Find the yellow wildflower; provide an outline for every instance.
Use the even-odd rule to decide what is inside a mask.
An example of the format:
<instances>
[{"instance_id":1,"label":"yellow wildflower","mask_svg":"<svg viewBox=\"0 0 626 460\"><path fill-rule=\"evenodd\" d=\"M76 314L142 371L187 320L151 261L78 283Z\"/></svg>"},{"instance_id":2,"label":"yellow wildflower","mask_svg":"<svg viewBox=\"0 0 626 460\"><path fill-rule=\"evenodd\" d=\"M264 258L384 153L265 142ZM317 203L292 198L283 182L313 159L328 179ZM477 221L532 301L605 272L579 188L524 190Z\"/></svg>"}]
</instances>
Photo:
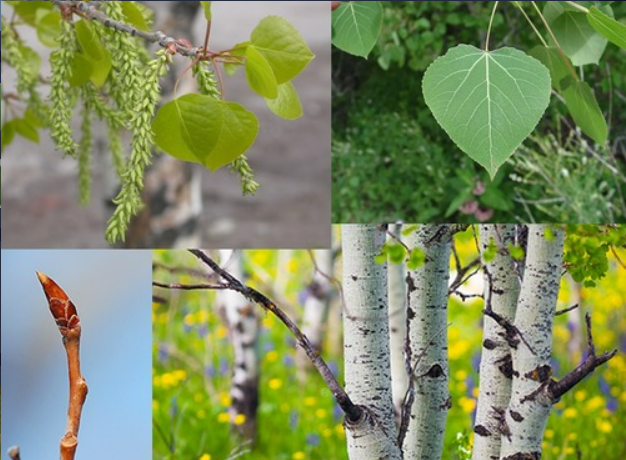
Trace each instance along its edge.
<instances>
[{"instance_id":1,"label":"yellow wildflower","mask_svg":"<svg viewBox=\"0 0 626 460\"><path fill-rule=\"evenodd\" d=\"M283 383L281 379L276 378L269 380L269 385L270 389L275 390L277 390L281 388Z\"/></svg>"}]
</instances>

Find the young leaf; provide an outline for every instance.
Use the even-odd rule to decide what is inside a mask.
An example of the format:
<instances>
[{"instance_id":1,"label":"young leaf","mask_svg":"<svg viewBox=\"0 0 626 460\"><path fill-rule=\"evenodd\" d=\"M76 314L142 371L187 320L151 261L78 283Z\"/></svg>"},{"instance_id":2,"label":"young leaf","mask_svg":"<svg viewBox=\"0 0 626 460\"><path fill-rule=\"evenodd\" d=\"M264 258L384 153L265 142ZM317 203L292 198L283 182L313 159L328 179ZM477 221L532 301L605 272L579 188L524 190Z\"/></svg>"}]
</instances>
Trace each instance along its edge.
<instances>
[{"instance_id":1,"label":"young leaf","mask_svg":"<svg viewBox=\"0 0 626 460\"><path fill-rule=\"evenodd\" d=\"M626 48L626 25L623 24L610 17L595 6L592 6L587 17L589 24L599 33L614 44L625 50Z\"/></svg>"},{"instance_id":2,"label":"young leaf","mask_svg":"<svg viewBox=\"0 0 626 460\"><path fill-rule=\"evenodd\" d=\"M122 9L127 21L132 25L138 29L144 31L150 31L150 26L146 20L142 11L138 6L137 2L133 1L124 1L120 2Z\"/></svg>"},{"instance_id":3,"label":"young leaf","mask_svg":"<svg viewBox=\"0 0 626 460\"><path fill-rule=\"evenodd\" d=\"M550 75L548 69L535 59L516 49L504 48L489 53L469 45L459 45L437 60L427 69L423 81L423 93L427 104L438 122L457 145L467 154L486 169L493 179L499 169L533 130L548 107L551 92Z\"/></svg>"},{"instance_id":4,"label":"young leaf","mask_svg":"<svg viewBox=\"0 0 626 460\"><path fill-rule=\"evenodd\" d=\"M554 33L565 53L572 61L575 66L580 66L590 64L598 64L604 52L607 45L607 40L600 35L592 28L587 19L587 14L579 11L569 11L564 8L560 2L547 2L544 10L544 14ZM610 7L606 7L606 11L610 11Z\"/></svg>"},{"instance_id":5,"label":"young leaf","mask_svg":"<svg viewBox=\"0 0 626 460\"><path fill-rule=\"evenodd\" d=\"M289 22L282 18L273 15L262 20L252 33L249 48L253 47L260 52L272 68L278 84L282 84L292 80L305 69L315 56L299 33Z\"/></svg>"},{"instance_id":6,"label":"young leaf","mask_svg":"<svg viewBox=\"0 0 626 460\"><path fill-rule=\"evenodd\" d=\"M93 61L101 61L104 57L104 47L100 41L91 23L84 20L76 22L75 27L77 39L82 49L83 53Z\"/></svg>"},{"instance_id":7,"label":"young leaf","mask_svg":"<svg viewBox=\"0 0 626 460\"><path fill-rule=\"evenodd\" d=\"M246 55L246 75L248 83L252 90L265 98L274 99L278 98L278 84L272 68L261 52L254 47L248 47Z\"/></svg>"},{"instance_id":8,"label":"young leaf","mask_svg":"<svg viewBox=\"0 0 626 460\"><path fill-rule=\"evenodd\" d=\"M602 145L606 142L608 131L606 122L595 97L591 89L587 83L575 80L570 76L563 81L563 89L562 94L565 99L568 109L574 120L581 130L598 144Z\"/></svg>"},{"instance_id":9,"label":"young leaf","mask_svg":"<svg viewBox=\"0 0 626 460\"><path fill-rule=\"evenodd\" d=\"M33 27L36 27L37 19L37 14L39 10L44 10L51 11L55 6L50 2L37 1L33 2L19 1L8 1L4 3L11 5L14 9L16 14L27 24Z\"/></svg>"},{"instance_id":10,"label":"young leaf","mask_svg":"<svg viewBox=\"0 0 626 460\"><path fill-rule=\"evenodd\" d=\"M274 99L265 99L268 108L276 115L281 118L288 120L294 120L300 118L304 112L298 95L291 81L278 86L278 97Z\"/></svg>"},{"instance_id":11,"label":"young leaf","mask_svg":"<svg viewBox=\"0 0 626 460\"><path fill-rule=\"evenodd\" d=\"M332 41L333 45L342 50L351 54L367 58L377 42L381 32L383 12L381 3L378 1L349 1L343 3L332 15Z\"/></svg>"},{"instance_id":12,"label":"young leaf","mask_svg":"<svg viewBox=\"0 0 626 460\"><path fill-rule=\"evenodd\" d=\"M36 14L37 20L36 31L39 39L43 45L53 48L58 46L57 38L61 35L61 14L55 11L51 12L47 12L47 10L39 9Z\"/></svg>"},{"instance_id":13,"label":"young leaf","mask_svg":"<svg viewBox=\"0 0 626 460\"><path fill-rule=\"evenodd\" d=\"M247 151L255 141L259 127L257 118L239 104L220 101L208 95L189 94L164 105L159 111L153 123L156 143L161 149L173 156L184 161L200 163L214 171L232 162Z\"/></svg>"},{"instance_id":14,"label":"young leaf","mask_svg":"<svg viewBox=\"0 0 626 460\"><path fill-rule=\"evenodd\" d=\"M39 134L36 128L30 123L26 120L22 119L14 119L16 133L23 137L23 138L35 143L40 144L40 139Z\"/></svg>"},{"instance_id":15,"label":"young leaf","mask_svg":"<svg viewBox=\"0 0 626 460\"><path fill-rule=\"evenodd\" d=\"M201 1L202 6L204 10L206 20L208 21L212 21L212 17L211 6L212 2L210 1Z\"/></svg>"},{"instance_id":16,"label":"young leaf","mask_svg":"<svg viewBox=\"0 0 626 460\"><path fill-rule=\"evenodd\" d=\"M75 53L70 66L71 70L71 73L68 77L68 83L73 87L78 87L82 86L90 80L93 73L93 66L89 60L81 53Z\"/></svg>"},{"instance_id":17,"label":"young leaf","mask_svg":"<svg viewBox=\"0 0 626 460\"><path fill-rule=\"evenodd\" d=\"M12 143L15 137L16 130L14 121L9 121L2 125L1 132L0 152L4 153L4 149Z\"/></svg>"},{"instance_id":18,"label":"young leaf","mask_svg":"<svg viewBox=\"0 0 626 460\"><path fill-rule=\"evenodd\" d=\"M570 75L567 66L556 47L546 47L539 45L532 49L529 54L540 61L549 69L553 88L560 92L561 90L561 82Z\"/></svg>"}]
</instances>

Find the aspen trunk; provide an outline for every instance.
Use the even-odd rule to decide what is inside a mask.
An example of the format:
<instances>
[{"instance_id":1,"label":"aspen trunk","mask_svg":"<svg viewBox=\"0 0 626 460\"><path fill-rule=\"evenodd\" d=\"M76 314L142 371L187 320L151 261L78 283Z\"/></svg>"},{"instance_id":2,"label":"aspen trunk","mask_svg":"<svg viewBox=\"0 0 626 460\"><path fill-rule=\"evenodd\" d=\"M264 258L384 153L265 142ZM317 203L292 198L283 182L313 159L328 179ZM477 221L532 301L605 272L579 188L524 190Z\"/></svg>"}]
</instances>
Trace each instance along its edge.
<instances>
[{"instance_id":1,"label":"aspen trunk","mask_svg":"<svg viewBox=\"0 0 626 460\"><path fill-rule=\"evenodd\" d=\"M402 407L408 384L408 377L405 358L406 326L406 271L404 263L398 264L389 263L388 274L389 327L390 335L391 370L392 380L392 391L396 421L399 425ZM398 224L392 227L392 232L397 238L401 236L402 225ZM393 239L389 235L388 241Z\"/></svg>"},{"instance_id":2,"label":"aspen trunk","mask_svg":"<svg viewBox=\"0 0 626 460\"><path fill-rule=\"evenodd\" d=\"M332 290L332 286L328 277L332 276L332 269L333 263L331 250L315 250L313 252L317 268L314 272L312 280L308 288L309 293L304 306L303 322L301 330L309 339L314 348L320 353L323 346L324 335L330 297ZM297 354L298 373L300 379L305 379L307 370L312 369L312 364L304 351L298 347Z\"/></svg>"},{"instance_id":3,"label":"aspen trunk","mask_svg":"<svg viewBox=\"0 0 626 460\"><path fill-rule=\"evenodd\" d=\"M374 259L379 253L385 238L382 230L372 225L343 225L342 230L343 260L343 281L345 301L344 322L344 353L346 390L355 404L364 407L363 416L355 422L346 421L349 460L374 460L385 459L398 460L403 457L397 443L392 402L387 297L387 264L377 264Z\"/></svg>"},{"instance_id":4,"label":"aspen trunk","mask_svg":"<svg viewBox=\"0 0 626 460\"><path fill-rule=\"evenodd\" d=\"M403 444L404 460L435 460L441 458L447 413L451 403L448 389L447 322L448 287L452 238L450 230L447 226L435 225L423 225L409 238L409 246L413 248L418 247L425 253L426 262L416 270L409 270L407 277L408 301L408 335L410 343L410 361L414 371L410 378L414 389L415 399L411 406L411 413L407 432Z\"/></svg>"},{"instance_id":5,"label":"aspen trunk","mask_svg":"<svg viewBox=\"0 0 626 460\"><path fill-rule=\"evenodd\" d=\"M543 225L530 225L525 270L515 320L515 326L521 333L527 344L519 340L512 350L513 364L513 379L511 400L505 415L502 431L502 447L500 456L501 460L534 459L541 459L541 444L546 423L554 401L549 396L549 392L543 391L550 383L552 371L550 361L552 350L552 328L561 278L564 232L559 229L550 229Z\"/></svg>"},{"instance_id":6,"label":"aspen trunk","mask_svg":"<svg viewBox=\"0 0 626 460\"><path fill-rule=\"evenodd\" d=\"M501 336L502 328L493 318L484 316L483 344L480 368L479 397L474 431L473 460L499 460L501 445L501 426L502 416L508 406L511 394L512 374L512 361L511 350L506 340ZM484 296L487 301L490 297L492 311L511 323L514 321L521 285L519 277L522 271L522 262L516 263L509 253L508 246L516 244L519 227L512 225L481 225L480 230L480 249L485 269L484 280ZM492 243L499 249L491 261L484 260L485 253Z\"/></svg>"},{"instance_id":7,"label":"aspen trunk","mask_svg":"<svg viewBox=\"0 0 626 460\"><path fill-rule=\"evenodd\" d=\"M256 423L259 394L258 384L259 378L259 360L257 343L258 333L258 322L253 305L238 292L227 290L218 292L218 302L222 304L228 325L229 334L234 351L234 368L230 395L232 400L230 410L231 422L233 427L244 439L254 441L256 434ZM241 251L221 250L220 255L222 265L237 279L243 279L242 255ZM237 416L246 418L243 423L234 424Z\"/></svg>"}]
</instances>

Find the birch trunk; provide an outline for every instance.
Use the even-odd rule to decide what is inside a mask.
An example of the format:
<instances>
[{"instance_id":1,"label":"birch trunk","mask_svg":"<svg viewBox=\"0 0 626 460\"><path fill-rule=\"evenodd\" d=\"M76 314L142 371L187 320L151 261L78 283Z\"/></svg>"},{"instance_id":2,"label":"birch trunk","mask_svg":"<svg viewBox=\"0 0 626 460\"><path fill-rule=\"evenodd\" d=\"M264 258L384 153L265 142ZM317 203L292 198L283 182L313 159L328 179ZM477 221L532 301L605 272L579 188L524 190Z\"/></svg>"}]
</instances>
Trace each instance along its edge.
<instances>
[{"instance_id":1,"label":"birch trunk","mask_svg":"<svg viewBox=\"0 0 626 460\"><path fill-rule=\"evenodd\" d=\"M405 359L406 323L406 271L404 263L398 264L389 263L388 272L389 321L392 387L392 391L396 421L399 426L402 407L408 384L408 378ZM393 226L392 232L398 239L401 235L402 225L398 224ZM393 239L390 235L388 241Z\"/></svg>"},{"instance_id":2,"label":"birch trunk","mask_svg":"<svg viewBox=\"0 0 626 460\"><path fill-rule=\"evenodd\" d=\"M441 458L447 413L451 403L448 389L447 322L448 287L452 237L449 227L438 225L423 225L409 238L409 246L413 248L418 247L425 253L426 262L416 270L409 270L407 278L408 300L408 333L410 344L410 361L414 371L411 377L415 398L411 406L409 425L403 445L404 460L433 460Z\"/></svg>"},{"instance_id":3,"label":"birch trunk","mask_svg":"<svg viewBox=\"0 0 626 460\"><path fill-rule=\"evenodd\" d=\"M344 322L344 353L346 390L355 404L364 408L362 417L356 421L346 420L349 460L374 460L385 459L398 460L403 457L397 443L392 402L387 297L387 264L378 264L373 260L380 252L385 233L374 225L343 225L342 230L343 260L343 281L345 301Z\"/></svg>"},{"instance_id":4,"label":"birch trunk","mask_svg":"<svg viewBox=\"0 0 626 460\"><path fill-rule=\"evenodd\" d=\"M474 432L475 432L472 460L496 460L500 459L501 441L500 429L502 416L508 406L511 394L512 376L512 361L511 350L506 340L501 336L502 328L492 317L484 316L483 346L480 366L479 397ZM480 230L480 248L482 257L491 244L495 243L498 249L494 258L488 262L483 259L485 269L484 282L484 295L487 300L491 294L491 307L494 313L513 324L521 286L519 276L522 269L509 254L508 244L517 244L518 227L514 225L481 225Z\"/></svg>"},{"instance_id":5,"label":"birch trunk","mask_svg":"<svg viewBox=\"0 0 626 460\"><path fill-rule=\"evenodd\" d=\"M561 278L564 234L560 229L548 230L548 226L540 225L530 225L525 270L515 320L515 327L520 331L528 345L521 340L512 351L513 361L513 372L512 395L503 426L502 447L500 456L501 460L541 459L541 444L545 427L553 402L549 396L549 392L543 391L550 383L552 371L550 361L552 350L552 328ZM553 233L553 238L546 238L547 231Z\"/></svg>"},{"instance_id":6,"label":"birch trunk","mask_svg":"<svg viewBox=\"0 0 626 460\"><path fill-rule=\"evenodd\" d=\"M326 320L328 316L328 309L332 286L328 277L332 276L333 259L331 250L315 250L313 252L317 268L314 272L312 280L308 288L309 293L304 306L303 322L301 330L309 339L316 351L321 352L323 344ZM302 380L306 378L306 371L312 369L312 364L304 351L300 348L297 349L297 361L299 378Z\"/></svg>"},{"instance_id":7,"label":"birch trunk","mask_svg":"<svg viewBox=\"0 0 626 460\"><path fill-rule=\"evenodd\" d=\"M230 393L231 401L230 413L232 426L244 439L254 441L256 434L256 424L259 395L258 383L259 379L259 360L257 343L258 333L258 322L253 305L238 292L229 290L218 292L218 300L223 306L234 351L234 368ZM236 279L243 279L242 255L241 251L223 250L219 254L223 265ZM235 424L234 422L238 416L245 416L244 424Z\"/></svg>"}]
</instances>

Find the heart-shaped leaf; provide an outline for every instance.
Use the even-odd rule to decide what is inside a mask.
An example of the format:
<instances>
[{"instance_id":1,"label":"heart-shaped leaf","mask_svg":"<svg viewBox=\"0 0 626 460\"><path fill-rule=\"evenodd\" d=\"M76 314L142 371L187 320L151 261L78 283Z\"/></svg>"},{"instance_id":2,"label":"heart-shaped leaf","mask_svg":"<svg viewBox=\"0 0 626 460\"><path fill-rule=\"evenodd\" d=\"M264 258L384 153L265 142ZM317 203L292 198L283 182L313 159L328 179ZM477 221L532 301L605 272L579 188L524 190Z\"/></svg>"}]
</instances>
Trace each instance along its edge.
<instances>
[{"instance_id":1,"label":"heart-shaped leaf","mask_svg":"<svg viewBox=\"0 0 626 460\"><path fill-rule=\"evenodd\" d=\"M214 171L231 163L246 152L255 141L259 127L258 118L239 104L221 101L209 96L190 94L177 99L161 107L153 123L153 128L156 143L162 150L175 157L184 161L199 163Z\"/></svg>"},{"instance_id":2,"label":"heart-shaped leaf","mask_svg":"<svg viewBox=\"0 0 626 460\"><path fill-rule=\"evenodd\" d=\"M281 118L288 120L294 120L300 118L304 112L297 92L291 82L287 82L278 87L278 97L274 99L265 99L268 108L276 115Z\"/></svg>"},{"instance_id":3,"label":"heart-shaped leaf","mask_svg":"<svg viewBox=\"0 0 626 460\"><path fill-rule=\"evenodd\" d=\"M568 77L563 82L563 89L562 94L565 99L568 109L574 120L583 132L599 144L602 145L606 142L608 131L607 125L601 110L595 97L591 89L587 83Z\"/></svg>"},{"instance_id":4,"label":"heart-shaped leaf","mask_svg":"<svg viewBox=\"0 0 626 460\"><path fill-rule=\"evenodd\" d=\"M561 82L570 75L567 65L564 61L557 48L551 47L547 47L539 45L532 49L529 54L540 61L549 69L553 88L561 92Z\"/></svg>"},{"instance_id":5,"label":"heart-shaped leaf","mask_svg":"<svg viewBox=\"0 0 626 460\"><path fill-rule=\"evenodd\" d=\"M274 73L277 83L281 84L292 80L308 66L315 56L297 30L285 19L275 16L271 16L262 20L252 33L249 47L253 47L260 52L267 61Z\"/></svg>"},{"instance_id":6,"label":"heart-shaped leaf","mask_svg":"<svg viewBox=\"0 0 626 460\"><path fill-rule=\"evenodd\" d=\"M254 47L248 47L246 54L246 75L248 83L252 90L265 98L274 99L278 98L278 84L272 68L261 52Z\"/></svg>"},{"instance_id":7,"label":"heart-shaped leaf","mask_svg":"<svg viewBox=\"0 0 626 460\"><path fill-rule=\"evenodd\" d=\"M626 25L615 20L593 5L587 17L589 24L599 33L614 44L625 50L626 48Z\"/></svg>"},{"instance_id":8,"label":"heart-shaped leaf","mask_svg":"<svg viewBox=\"0 0 626 460\"><path fill-rule=\"evenodd\" d=\"M504 48L489 52L467 45L459 45L437 60L427 69L423 81L423 93L427 104L438 122L458 146L473 159L484 167L493 178L499 169L533 130L548 107L551 90L550 74L547 68L535 59L516 49Z\"/></svg>"},{"instance_id":9,"label":"heart-shaped leaf","mask_svg":"<svg viewBox=\"0 0 626 460\"><path fill-rule=\"evenodd\" d=\"M381 31L383 12L381 3L377 1L348 1L343 3L332 15L332 41L333 45L340 49L356 56L367 57L370 53L376 44Z\"/></svg>"}]
</instances>

